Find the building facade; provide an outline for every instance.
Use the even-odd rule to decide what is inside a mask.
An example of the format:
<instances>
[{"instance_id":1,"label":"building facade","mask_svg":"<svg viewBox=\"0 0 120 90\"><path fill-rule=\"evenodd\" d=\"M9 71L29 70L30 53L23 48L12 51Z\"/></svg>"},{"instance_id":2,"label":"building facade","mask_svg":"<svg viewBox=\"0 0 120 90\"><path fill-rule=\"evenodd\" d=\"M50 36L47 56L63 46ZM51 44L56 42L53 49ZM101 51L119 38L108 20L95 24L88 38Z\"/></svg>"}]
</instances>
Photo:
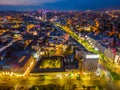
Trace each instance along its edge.
<instances>
[{"instance_id":1,"label":"building facade","mask_svg":"<svg viewBox=\"0 0 120 90\"><path fill-rule=\"evenodd\" d=\"M98 65L99 55L91 54L85 54L82 61L82 72L89 73L90 72L94 72L98 69Z\"/></svg>"}]
</instances>

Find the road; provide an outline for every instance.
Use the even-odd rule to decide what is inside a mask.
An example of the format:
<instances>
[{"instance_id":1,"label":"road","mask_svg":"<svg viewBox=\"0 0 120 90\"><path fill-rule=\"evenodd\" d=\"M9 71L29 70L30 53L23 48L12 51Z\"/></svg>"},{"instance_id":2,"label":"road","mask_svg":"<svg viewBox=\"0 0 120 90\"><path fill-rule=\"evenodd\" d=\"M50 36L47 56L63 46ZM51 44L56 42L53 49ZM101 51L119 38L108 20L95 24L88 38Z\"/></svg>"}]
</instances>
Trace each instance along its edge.
<instances>
[{"instance_id":1,"label":"road","mask_svg":"<svg viewBox=\"0 0 120 90\"><path fill-rule=\"evenodd\" d=\"M12 90L16 89L14 90L21 90L18 88L25 87L23 88L28 89L34 85L38 86L43 85L53 84L57 85L59 84L61 86L65 85L66 86L70 87L74 85L76 85L77 88L82 88L84 86L92 86L90 87L95 86L95 87L100 86L103 88L105 89L103 90L119 90L119 86L120 88L119 84L120 84L119 82L109 83L107 81L103 80L99 81L100 80L78 80L70 78L65 78L67 77L62 78L52 79L51 77L51 80L48 75L48 77L49 79L41 80L38 79L38 77L34 77L22 78L12 78L2 79L1 77L0 82L3 82L1 83L0 84L0 88L3 87L8 87L15 88Z\"/></svg>"},{"instance_id":2,"label":"road","mask_svg":"<svg viewBox=\"0 0 120 90\"><path fill-rule=\"evenodd\" d=\"M3 47L0 48L0 52L1 52L12 45L15 41L16 40L12 40L12 41Z\"/></svg>"}]
</instances>

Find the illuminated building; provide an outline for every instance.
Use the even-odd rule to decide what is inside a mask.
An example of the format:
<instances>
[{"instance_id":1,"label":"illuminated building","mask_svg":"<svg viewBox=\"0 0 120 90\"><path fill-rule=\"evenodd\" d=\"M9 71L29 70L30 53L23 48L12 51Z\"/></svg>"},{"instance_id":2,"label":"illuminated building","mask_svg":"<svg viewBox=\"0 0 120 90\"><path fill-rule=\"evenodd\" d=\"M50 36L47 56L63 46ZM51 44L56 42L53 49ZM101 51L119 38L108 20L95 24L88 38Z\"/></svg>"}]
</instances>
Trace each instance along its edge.
<instances>
[{"instance_id":1,"label":"illuminated building","mask_svg":"<svg viewBox=\"0 0 120 90\"><path fill-rule=\"evenodd\" d=\"M4 66L3 64L3 72L12 72L17 74L21 74L25 73L28 67L32 67L30 66L31 64L34 60L33 56L29 55L26 56L23 56L17 60L12 61L14 60L11 61L13 62L6 62Z\"/></svg>"},{"instance_id":2,"label":"illuminated building","mask_svg":"<svg viewBox=\"0 0 120 90\"><path fill-rule=\"evenodd\" d=\"M99 55L90 53L85 53L85 54L82 61L82 72L87 72L85 73L94 72L97 70L98 66Z\"/></svg>"},{"instance_id":3,"label":"illuminated building","mask_svg":"<svg viewBox=\"0 0 120 90\"><path fill-rule=\"evenodd\" d=\"M117 52L116 56L115 54L114 62L119 65L120 65L120 52Z\"/></svg>"},{"instance_id":4,"label":"illuminated building","mask_svg":"<svg viewBox=\"0 0 120 90\"><path fill-rule=\"evenodd\" d=\"M82 58L83 54L83 52L81 50L77 49L76 48L75 54L75 58L80 59Z\"/></svg>"},{"instance_id":5,"label":"illuminated building","mask_svg":"<svg viewBox=\"0 0 120 90\"><path fill-rule=\"evenodd\" d=\"M42 15L42 19L43 21L47 21L47 14L46 10L43 10Z\"/></svg>"}]
</instances>

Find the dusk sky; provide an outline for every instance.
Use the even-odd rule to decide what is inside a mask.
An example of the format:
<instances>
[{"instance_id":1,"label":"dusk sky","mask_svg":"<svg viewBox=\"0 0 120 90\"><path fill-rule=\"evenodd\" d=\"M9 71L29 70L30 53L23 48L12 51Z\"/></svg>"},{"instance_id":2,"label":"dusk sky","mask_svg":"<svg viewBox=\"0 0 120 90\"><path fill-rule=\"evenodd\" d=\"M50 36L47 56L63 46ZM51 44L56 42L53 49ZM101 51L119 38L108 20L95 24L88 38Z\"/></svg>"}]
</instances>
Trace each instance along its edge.
<instances>
[{"instance_id":1,"label":"dusk sky","mask_svg":"<svg viewBox=\"0 0 120 90\"><path fill-rule=\"evenodd\" d=\"M31 10L46 9L64 10L90 10L90 9L94 10L109 9L120 9L120 0L0 0L0 10Z\"/></svg>"}]
</instances>

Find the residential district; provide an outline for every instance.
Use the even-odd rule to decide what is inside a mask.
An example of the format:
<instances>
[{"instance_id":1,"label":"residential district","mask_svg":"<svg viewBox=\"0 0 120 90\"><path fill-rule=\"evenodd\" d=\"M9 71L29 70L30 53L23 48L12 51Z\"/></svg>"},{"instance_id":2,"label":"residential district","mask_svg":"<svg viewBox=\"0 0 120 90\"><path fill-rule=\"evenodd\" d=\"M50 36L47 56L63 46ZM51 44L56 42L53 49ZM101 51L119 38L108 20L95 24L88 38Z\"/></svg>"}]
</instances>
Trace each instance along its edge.
<instances>
[{"instance_id":1,"label":"residential district","mask_svg":"<svg viewBox=\"0 0 120 90\"><path fill-rule=\"evenodd\" d=\"M0 11L0 90L120 90L120 10L98 11L86 10L88 11L61 11L39 10L37 11Z\"/></svg>"}]
</instances>

